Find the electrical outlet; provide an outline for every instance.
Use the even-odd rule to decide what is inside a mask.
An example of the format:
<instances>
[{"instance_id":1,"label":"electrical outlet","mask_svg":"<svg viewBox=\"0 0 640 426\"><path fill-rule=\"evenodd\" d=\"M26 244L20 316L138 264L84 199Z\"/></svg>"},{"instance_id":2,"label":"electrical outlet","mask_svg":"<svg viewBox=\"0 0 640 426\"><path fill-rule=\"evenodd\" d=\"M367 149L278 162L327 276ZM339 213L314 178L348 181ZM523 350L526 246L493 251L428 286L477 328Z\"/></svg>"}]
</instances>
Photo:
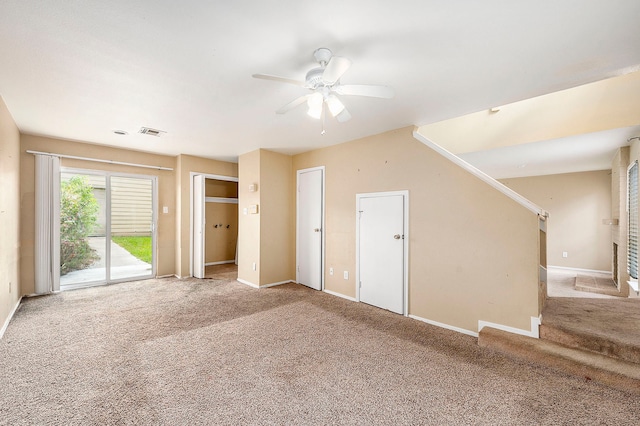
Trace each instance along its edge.
<instances>
[{"instance_id":1,"label":"electrical outlet","mask_svg":"<svg viewBox=\"0 0 640 426\"><path fill-rule=\"evenodd\" d=\"M256 262L253 262L252 267L253 271L256 271L257 269Z\"/></svg>"},{"instance_id":2,"label":"electrical outlet","mask_svg":"<svg viewBox=\"0 0 640 426\"><path fill-rule=\"evenodd\" d=\"M330 267L329 269L329 273L331 276L334 275L334 271L333 267Z\"/></svg>"},{"instance_id":3,"label":"electrical outlet","mask_svg":"<svg viewBox=\"0 0 640 426\"><path fill-rule=\"evenodd\" d=\"M349 278L349 273L348 271L344 271L343 275L345 280L348 280Z\"/></svg>"},{"instance_id":4,"label":"electrical outlet","mask_svg":"<svg viewBox=\"0 0 640 426\"><path fill-rule=\"evenodd\" d=\"M568 252L564 251L562 253L562 257L564 258L568 258Z\"/></svg>"}]
</instances>

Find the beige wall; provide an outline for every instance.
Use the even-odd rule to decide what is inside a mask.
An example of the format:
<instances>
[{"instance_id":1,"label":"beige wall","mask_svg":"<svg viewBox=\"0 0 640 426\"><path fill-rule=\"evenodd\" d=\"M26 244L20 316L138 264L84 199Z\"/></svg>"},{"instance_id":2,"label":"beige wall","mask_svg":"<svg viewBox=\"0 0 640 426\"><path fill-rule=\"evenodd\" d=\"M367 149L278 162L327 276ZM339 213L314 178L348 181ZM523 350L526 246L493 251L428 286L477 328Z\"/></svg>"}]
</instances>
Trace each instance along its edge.
<instances>
[{"instance_id":1,"label":"beige wall","mask_svg":"<svg viewBox=\"0 0 640 426\"><path fill-rule=\"evenodd\" d=\"M182 154L177 157L177 164L175 176L176 195L177 217L176 239L177 243L175 248L176 252L176 275L180 277L185 277L189 276L190 270L190 246L191 242L190 229L191 212L190 201L191 182L190 177L191 172L229 177L238 177L238 165L234 163L225 162Z\"/></svg>"},{"instance_id":2,"label":"beige wall","mask_svg":"<svg viewBox=\"0 0 640 426\"><path fill-rule=\"evenodd\" d=\"M16 306L20 298L20 286L19 275L20 263L19 259L20 245L20 236L19 232L21 223L20 210L20 138L19 131L2 98L0 97L0 245L0 330L3 328L10 314Z\"/></svg>"},{"instance_id":3,"label":"beige wall","mask_svg":"<svg viewBox=\"0 0 640 426\"><path fill-rule=\"evenodd\" d=\"M262 285L295 280L294 257L296 245L292 245L295 222L295 215L292 192L293 188L292 167L292 157L265 150L260 150L260 197L261 209L260 216L261 220L260 235L261 256L260 283Z\"/></svg>"},{"instance_id":4,"label":"beige wall","mask_svg":"<svg viewBox=\"0 0 640 426\"><path fill-rule=\"evenodd\" d=\"M238 183L236 182L219 180L217 179L205 179L205 196L208 197L234 198L238 198ZM233 177L237 177L237 175Z\"/></svg>"},{"instance_id":5,"label":"beige wall","mask_svg":"<svg viewBox=\"0 0 640 426\"><path fill-rule=\"evenodd\" d=\"M25 151L30 150L117 161L175 168L175 158L166 156L83 143L30 135L22 135L20 156L21 174L21 213L22 217L21 240L21 294L32 294L34 290L34 231L35 157ZM158 208L157 276L175 274L174 254L175 240L175 182L174 172L70 159L61 159L61 167L67 167L109 171L158 177ZM162 206L169 206L169 213L162 214Z\"/></svg>"},{"instance_id":6,"label":"beige wall","mask_svg":"<svg viewBox=\"0 0 640 426\"><path fill-rule=\"evenodd\" d=\"M355 227L356 193L402 190L409 190L410 219L409 314L471 331L477 331L478 319L526 330L531 329L531 317L539 316L538 291L539 229L537 216L444 158L412 137L413 128L407 128L293 156L292 180L297 170L325 165L326 177L326 212L325 225L326 255L325 288L350 297L356 297L355 270ZM349 270L349 280L344 280L341 274L330 276L327 269L331 267L338 271Z\"/></svg>"},{"instance_id":7,"label":"beige wall","mask_svg":"<svg viewBox=\"0 0 640 426\"><path fill-rule=\"evenodd\" d=\"M500 180L504 184L540 206L550 213L547 231L547 265L555 266L606 271L612 271L611 250L611 226L602 224L602 219L611 219L611 170L573 173L509 179ZM568 258L562 258L562 252L567 252Z\"/></svg>"},{"instance_id":8,"label":"beige wall","mask_svg":"<svg viewBox=\"0 0 640 426\"><path fill-rule=\"evenodd\" d=\"M496 114L486 110L419 127L420 133L452 152L457 154L564 137L587 133L638 125L638 111L640 111L640 96L630 96L640 92L640 71L633 73L505 105Z\"/></svg>"},{"instance_id":9,"label":"beige wall","mask_svg":"<svg viewBox=\"0 0 640 426\"><path fill-rule=\"evenodd\" d=\"M240 170L239 189L239 237L238 276L241 280L260 286L295 280L294 257L295 247L293 237L295 222L295 213L293 203L292 157L287 155L260 149L240 156L239 163ZM258 205L258 214L250 214L251 205ZM248 187L253 184L257 185L257 191L251 193ZM256 271L252 270L254 261L256 265ZM243 213L247 208L247 214Z\"/></svg>"},{"instance_id":10,"label":"beige wall","mask_svg":"<svg viewBox=\"0 0 640 426\"><path fill-rule=\"evenodd\" d=\"M205 263L211 263L229 261L235 260L238 225L238 204L207 202L205 206L206 223L205 228Z\"/></svg>"},{"instance_id":11,"label":"beige wall","mask_svg":"<svg viewBox=\"0 0 640 426\"><path fill-rule=\"evenodd\" d=\"M256 150L239 156L239 183L238 187L239 209L238 260L238 279L260 286L261 251L260 242L260 233L262 209L260 205L260 194L262 190L262 185L260 181L260 150ZM258 205L258 214L248 213L251 205ZM248 187L253 184L257 184L257 191L251 193ZM252 269L255 263L255 270Z\"/></svg>"}]
</instances>

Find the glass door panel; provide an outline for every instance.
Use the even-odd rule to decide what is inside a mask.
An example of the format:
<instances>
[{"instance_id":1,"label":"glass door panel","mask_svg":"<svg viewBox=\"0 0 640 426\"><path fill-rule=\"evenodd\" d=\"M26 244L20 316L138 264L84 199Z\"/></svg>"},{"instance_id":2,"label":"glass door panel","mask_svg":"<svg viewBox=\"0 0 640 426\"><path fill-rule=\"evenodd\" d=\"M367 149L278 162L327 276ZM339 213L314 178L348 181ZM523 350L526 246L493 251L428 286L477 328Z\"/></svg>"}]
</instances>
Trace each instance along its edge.
<instances>
[{"instance_id":1,"label":"glass door panel","mask_svg":"<svg viewBox=\"0 0 640 426\"><path fill-rule=\"evenodd\" d=\"M115 281L137 277L151 277L153 273L153 222L154 218L153 209L153 180L149 178L110 176L111 201L110 206L110 228L111 238L110 279Z\"/></svg>"},{"instance_id":2,"label":"glass door panel","mask_svg":"<svg viewBox=\"0 0 640 426\"><path fill-rule=\"evenodd\" d=\"M67 172L61 172L60 206L60 282L61 288L72 288L76 286L84 286L88 283L106 281L106 176Z\"/></svg>"}]
</instances>

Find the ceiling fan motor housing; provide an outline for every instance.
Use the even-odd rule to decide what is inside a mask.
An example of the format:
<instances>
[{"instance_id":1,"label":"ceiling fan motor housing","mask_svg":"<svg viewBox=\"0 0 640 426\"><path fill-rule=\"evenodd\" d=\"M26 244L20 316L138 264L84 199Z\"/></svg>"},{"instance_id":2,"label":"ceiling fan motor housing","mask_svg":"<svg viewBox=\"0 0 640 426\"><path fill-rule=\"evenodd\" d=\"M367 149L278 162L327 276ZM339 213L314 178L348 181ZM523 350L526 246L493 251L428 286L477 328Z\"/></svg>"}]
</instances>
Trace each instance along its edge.
<instances>
[{"instance_id":1,"label":"ceiling fan motor housing","mask_svg":"<svg viewBox=\"0 0 640 426\"><path fill-rule=\"evenodd\" d=\"M325 68L321 67L318 67L311 70L307 73L305 78L306 86L311 89L315 89L324 85L322 77L324 72Z\"/></svg>"},{"instance_id":2,"label":"ceiling fan motor housing","mask_svg":"<svg viewBox=\"0 0 640 426\"><path fill-rule=\"evenodd\" d=\"M314 57L318 63L319 62L323 68L330 60L333 55L332 54L331 50L327 48L319 48L314 51Z\"/></svg>"}]
</instances>

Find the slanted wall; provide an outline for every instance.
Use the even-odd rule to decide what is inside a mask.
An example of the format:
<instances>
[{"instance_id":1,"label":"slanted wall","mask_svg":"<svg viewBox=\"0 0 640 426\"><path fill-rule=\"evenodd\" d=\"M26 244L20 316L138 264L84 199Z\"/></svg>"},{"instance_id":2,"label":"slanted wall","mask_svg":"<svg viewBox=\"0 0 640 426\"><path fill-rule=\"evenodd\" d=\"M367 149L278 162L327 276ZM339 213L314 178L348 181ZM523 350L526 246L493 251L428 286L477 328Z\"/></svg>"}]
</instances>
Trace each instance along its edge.
<instances>
[{"instance_id":1,"label":"slanted wall","mask_svg":"<svg viewBox=\"0 0 640 426\"><path fill-rule=\"evenodd\" d=\"M412 137L414 128L410 127L293 156L293 172L310 167L326 166L326 223L325 228L326 254L325 289L351 297L356 297L355 268L356 193L409 190L409 254L409 314L426 320L473 333L477 332L479 320L527 331L531 330L531 317L539 317L539 224L537 215ZM349 280L343 280L343 273L328 275L330 266L339 271L350 271Z\"/></svg>"}]
</instances>

